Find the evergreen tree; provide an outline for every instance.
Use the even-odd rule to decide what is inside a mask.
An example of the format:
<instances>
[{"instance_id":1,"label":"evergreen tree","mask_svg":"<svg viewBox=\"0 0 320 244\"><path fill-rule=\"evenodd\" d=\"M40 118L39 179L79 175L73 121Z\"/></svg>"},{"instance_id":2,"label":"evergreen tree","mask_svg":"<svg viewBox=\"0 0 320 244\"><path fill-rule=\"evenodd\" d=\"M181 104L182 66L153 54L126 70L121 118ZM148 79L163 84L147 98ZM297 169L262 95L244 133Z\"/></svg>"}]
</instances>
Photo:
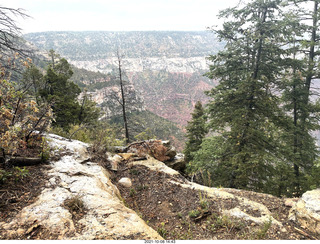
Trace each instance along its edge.
<instances>
[{"instance_id":1,"label":"evergreen tree","mask_svg":"<svg viewBox=\"0 0 320 244\"><path fill-rule=\"evenodd\" d=\"M207 133L206 122L205 112L201 102L199 100L195 105L194 110L192 114L192 120L188 122L188 124L186 127L187 132L186 134L187 140L184 151L186 161L189 162L193 160L193 156L192 154L200 149L200 146L204 137L205 137Z\"/></svg>"},{"instance_id":2,"label":"evergreen tree","mask_svg":"<svg viewBox=\"0 0 320 244\"><path fill-rule=\"evenodd\" d=\"M21 81L23 87L27 88L28 93L34 97L35 97L36 101L38 105L41 103L41 99L39 96L39 92L43 87L43 75L37 67L33 64L31 64L26 70L23 74L23 78Z\"/></svg>"},{"instance_id":3,"label":"evergreen tree","mask_svg":"<svg viewBox=\"0 0 320 244\"><path fill-rule=\"evenodd\" d=\"M92 101L91 97L87 92L85 89L82 93L82 96L80 100L80 110L78 115L78 119L80 124L94 124L98 121L100 114L100 109L99 109L94 101Z\"/></svg>"},{"instance_id":4,"label":"evergreen tree","mask_svg":"<svg viewBox=\"0 0 320 244\"><path fill-rule=\"evenodd\" d=\"M221 30L216 31L220 39L226 42L225 49L209 59L214 63L210 67L210 72L206 75L210 78L218 79L220 84L207 93L211 98L211 102L208 104L209 124L213 133L217 134L214 139L216 147L212 149L210 156L212 164L211 168L216 172L228 172L228 174L219 175L214 179L219 182L219 177L228 177L220 180L228 187L246 188L261 191L265 190L265 184L274 176L277 162L285 162L287 155L287 151L282 149L285 143L279 139L283 131L287 130L289 125L287 116L281 109L277 91L278 83L283 71L288 65L283 58L290 54L283 47L288 33L287 24L283 18L280 6L281 1L275 0L254 0L243 6L240 4L236 7L221 12L221 16L227 19Z\"/></svg>"},{"instance_id":5,"label":"evergreen tree","mask_svg":"<svg viewBox=\"0 0 320 244\"><path fill-rule=\"evenodd\" d=\"M293 163L294 171L294 190L298 195L309 189L308 178L315 164L315 161L318 155L318 150L312 132L319 128L319 115L320 110L319 103L313 98L314 92L311 85L315 78L319 78L319 73L317 70L319 63L317 58L319 47L318 41L319 31L317 27L319 23L319 1L290 1L296 7L292 16L296 17L295 26L296 33L292 38L291 44L293 51L293 60L291 70L287 71L285 87L283 93L284 109L291 114L292 120L292 129L286 135L289 139L288 147L290 148L292 154L290 159ZM309 7L313 5L310 12L310 8L306 9L303 7Z\"/></svg>"},{"instance_id":6,"label":"evergreen tree","mask_svg":"<svg viewBox=\"0 0 320 244\"><path fill-rule=\"evenodd\" d=\"M70 66L65 59L61 59L56 65L48 67L46 75L44 76L45 86L40 92L41 96L47 100L48 102L53 104L52 107L55 118L53 125L61 127L67 130L71 124L79 123L78 116L80 108L77 98L81 91L79 87L75 84L69 80L72 75L72 71Z\"/></svg>"}]
</instances>

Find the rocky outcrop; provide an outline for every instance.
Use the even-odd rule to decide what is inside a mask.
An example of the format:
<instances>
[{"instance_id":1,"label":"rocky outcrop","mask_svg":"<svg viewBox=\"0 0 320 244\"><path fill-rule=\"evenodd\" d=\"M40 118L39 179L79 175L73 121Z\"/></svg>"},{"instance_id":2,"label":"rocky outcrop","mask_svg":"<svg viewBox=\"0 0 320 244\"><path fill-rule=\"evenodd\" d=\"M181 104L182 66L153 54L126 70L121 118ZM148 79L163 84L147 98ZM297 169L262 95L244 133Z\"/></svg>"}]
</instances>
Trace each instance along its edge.
<instances>
[{"instance_id":1,"label":"rocky outcrop","mask_svg":"<svg viewBox=\"0 0 320 244\"><path fill-rule=\"evenodd\" d=\"M236 192L234 193L231 191L237 191L237 190L222 188L207 187L192 182L179 180L176 179L172 180L171 178L170 183L179 185L181 187L203 192L206 196L216 201L231 200L238 202L237 206L231 209L221 209L222 213L231 217L250 221L258 224L262 224L266 222L271 221L272 224L282 228L282 224L274 218L268 208L262 204L246 198L237 196ZM151 166L149 160L145 160L143 161L137 161L132 164L135 165L142 165L147 167L153 170L161 171L167 174L174 175L180 174L176 171L171 169L163 163L161 162L156 162L157 167ZM250 214L250 212L255 214Z\"/></svg>"},{"instance_id":2,"label":"rocky outcrop","mask_svg":"<svg viewBox=\"0 0 320 244\"><path fill-rule=\"evenodd\" d=\"M172 168L180 172L184 172L186 168L186 163L184 155L185 154L179 153L178 154L174 156L174 158L170 160L165 162L165 164L171 168Z\"/></svg>"},{"instance_id":3,"label":"rocky outcrop","mask_svg":"<svg viewBox=\"0 0 320 244\"><path fill-rule=\"evenodd\" d=\"M38 229L49 232L52 239L80 239L84 240L103 239L162 239L155 230L146 225L144 221L132 210L125 206L118 190L111 182L108 172L99 165L90 161L87 152L87 144L77 141L70 141L54 135L48 136L51 148L55 150L55 154L62 152L69 155L62 156L58 161L51 162L52 169L47 173L50 177L46 189L44 189L36 202L26 207L9 223L0 223L0 227L6 230L8 236L12 237L22 235L28 236L33 230ZM72 199L82 204L85 210L75 222L75 213L67 206L66 201Z\"/></svg>"},{"instance_id":4,"label":"rocky outcrop","mask_svg":"<svg viewBox=\"0 0 320 244\"><path fill-rule=\"evenodd\" d=\"M125 148L122 148L120 153L119 148L117 148L113 151L119 151L121 156L126 160L127 160L135 155L139 157L143 157L150 156L164 163L171 168L180 172L184 171L186 167L186 163L184 159L184 155L180 153L177 153L176 148L171 145L170 141L152 140L145 141L135 142L129 145ZM125 154L121 153L122 152L126 152Z\"/></svg>"},{"instance_id":5,"label":"rocky outcrop","mask_svg":"<svg viewBox=\"0 0 320 244\"><path fill-rule=\"evenodd\" d=\"M148 70L155 70L157 71L166 70L169 72L177 72L181 73L183 72L188 73L192 73L199 70L206 70L208 65L205 57L176 58L158 57L147 57L143 58L127 58L123 59L124 65L128 71L141 72ZM101 72L107 73L112 71L112 68L117 66L117 58L106 58L102 59L87 61L77 61L71 60L70 62L77 67L82 68L88 69L92 71Z\"/></svg>"},{"instance_id":6,"label":"rocky outcrop","mask_svg":"<svg viewBox=\"0 0 320 244\"><path fill-rule=\"evenodd\" d=\"M303 194L301 198L298 201L293 207L290 213L289 218L290 219L297 222L298 223L303 227L315 233L320 234L320 189L316 189L316 190L309 191Z\"/></svg>"},{"instance_id":7,"label":"rocky outcrop","mask_svg":"<svg viewBox=\"0 0 320 244\"><path fill-rule=\"evenodd\" d=\"M281 236L287 238L295 227L288 228L287 209L279 217L273 210L279 208L288 209L292 207L289 218L298 227L297 231L303 236L312 239L316 239L305 231L319 234L320 224L320 189L305 193L298 201L290 199L280 199L270 195L234 189L207 187L188 181L175 170L148 154L138 155L139 151L136 144L130 146L118 154L106 154L112 166L109 171L92 161L87 151L88 145L78 141L70 141L56 135L48 135L49 143L56 157L60 154L60 158L50 163L51 168L47 173L49 177L45 188L34 203L23 208L18 215L7 223L1 222L0 227L10 239L23 236L27 239L36 232L40 239L42 235L49 239L83 240L104 239L163 239L158 233L164 233L164 224L156 225L147 225L141 217L150 216L153 221L159 220L154 217L155 212L160 211L166 220L167 214L174 221L177 215L177 224L182 224L191 218L190 213L184 213L185 218L182 222L182 212L186 207L187 198L190 198L188 204L196 203L197 209L202 210L201 215L195 218L192 223L199 223L199 228L207 228L206 223L214 219L214 214L226 216L234 221L241 222L256 231L270 224L274 237ZM136 201L142 200L148 201L145 207L149 207L151 212L145 212L149 215L142 215ZM208 212L199 207L195 197L198 193L205 201ZM128 207L127 199L133 199L133 206L138 208L139 215ZM167 142L161 142L160 146L168 149L159 151L166 155L169 147ZM175 224L172 228L181 228ZM130 153L128 148L136 151Z\"/></svg>"}]
</instances>

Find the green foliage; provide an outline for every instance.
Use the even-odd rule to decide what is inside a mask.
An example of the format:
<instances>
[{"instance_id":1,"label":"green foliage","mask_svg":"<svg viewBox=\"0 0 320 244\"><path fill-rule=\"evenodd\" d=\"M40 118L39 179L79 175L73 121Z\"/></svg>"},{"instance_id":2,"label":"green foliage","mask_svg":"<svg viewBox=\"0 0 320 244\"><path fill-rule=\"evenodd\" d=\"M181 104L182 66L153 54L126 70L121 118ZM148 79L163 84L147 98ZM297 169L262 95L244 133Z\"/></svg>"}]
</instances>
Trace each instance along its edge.
<instances>
[{"instance_id":1,"label":"green foliage","mask_svg":"<svg viewBox=\"0 0 320 244\"><path fill-rule=\"evenodd\" d=\"M72 71L70 66L65 59L61 59L55 66L49 66L46 72L44 79L45 83L44 88L40 90L41 97L50 103L53 103L52 109L55 116L55 120L53 123L54 126L58 126L64 129L69 129L69 125L73 123L79 123L78 117L80 110L80 106L76 99L80 93L79 87L69 80L72 75Z\"/></svg>"},{"instance_id":2,"label":"green foliage","mask_svg":"<svg viewBox=\"0 0 320 244\"><path fill-rule=\"evenodd\" d=\"M134 197L136 194L136 193L135 189L131 188L129 193L130 197Z\"/></svg>"},{"instance_id":3,"label":"green foliage","mask_svg":"<svg viewBox=\"0 0 320 244\"><path fill-rule=\"evenodd\" d=\"M188 211L190 212L188 214L190 218L195 218L199 216L200 216L201 212L201 211L197 209L195 210Z\"/></svg>"},{"instance_id":4,"label":"green foliage","mask_svg":"<svg viewBox=\"0 0 320 244\"><path fill-rule=\"evenodd\" d=\"M145 132L149 131L148 134L153 137L163 140L165 140L177 138L177 141L183 141L184 139L182 131L178 128L176 124L161 117L149 111L143 111L139 112L134 112L128 113L128 124L129 130L131 134L131 138L133 138L139 134ZM123 122L121 116L115 116L111 118L109 123L115 125L120 128ZM117 134L118 138L121 138L122 133Z\"/></svg>"},{"instance_id":5,"label":"green foliage","mask_svg":"<svg viewBox=\"0 0 320 244\"><path fill-rule=\"evenodd\" d=\"M320 187L320 176L319 178L320 172L320 166L319 164L315 164L308 172L308 174L303 175L304 177L302 181L305 185L301 188L306 189L316 189ZM319 162L319 158L317 158L318 162L317 163Z\"/></svg>"},{"instance_id":6,"label":"green foliage","mask_svg":"<svg viewBox=\"0 0 320 244\"><path fill-rule=\"evenodd\" d=\"M209 205L209 203L206 197L206 196L201 194L201 191L199 191L199 197L200 203L199 201L201 209L205 210L208 209Z\"/></svg>"},{"instance_id":7,"label":"green foliage","mask_svg":"<svg viewBox=\"0 0 320 244\"><path fill-rule=\"evenodd\" d=\"M270 217L269 221L265 222L264 223L260 230L256 232L256 239L261 240L261 239L265 239L266 236L268 231L270 228L272 224L272 221Z\"/></svg>"},{"instance_id":8,"label":"green foliage","mask_svg":"<svg viewBox=\"0 0 320 244\"><path fill-rule=\"evenodd\" d=\"M159 234L161 236L165 239L168 233L168 232L165 228L165 223L163 222L161 222L160 226L157 230L157 231Z\"/></svg>"},{"instance_id":9,"label":"green foliage","mask_svg":"<svg viewBox=\"0 0 320 244\"><path fill-rule=\"evenodd\" d=\"M212 232L216 232L220 229L225 229L228 231L236 229L239 230L243 229L246 225L244 223L234 220L231 219L227 216L226 215L222 216L217 216L213 214L211 218L209 219L208 224L210 224L210 228Z\"/></svg>"},{"instance_id":10,"label":"green foliage","mask_svg":"<svg viewBox=\"0 0 320 244\"><path fill-rule=\"evenodd\" d=\"M21 81L22 85L27 87L28 86L32 85L32 88L27 90L28 94L32 95L36 100L38 105L39 104L42 102L40 96L39 91L44 88L43 85L44 85L43 76L43 75L39 69L33 64L29 65L23 74Z\"/></svg>"},{"instance_id":11,"label":"green foliage","mask_svg":"<svg viewBox=\"0 0 320 244\"><path fill-rule=\"evenodd\" d=\"M277 133L282 130L281 126L285 126L285 115L280 111L278 98L265 88L273 85L283 63L268 62L269 56L278 60L283 52L277 44L265 40L269 38L275 38L283 33L273 31L273 36L266 36L270 28L275 28L273 21L277 12L277 6L272 1L264 4L258 1L253 2L237 9L228 9L220 15L227 17L232 16L236 19L225 24L223 29L216 32L222 38L229 41L224 50L209 59L215 63L210 67L209 78L221 79L219 85L207 93L212 99L208 106L210 128L215 133L219 133L219 143L215 143L217 147L211 154L218 169L225 177L219 177L224 180L223 185L230 187L246 188L250 185L256 190L260 188L259 183L271 176L272 160L282 156L277 149L280 146L277 139ZM265 14L255 16L250 13L260 11ZM239 55L244 55L244 59L238 59ZM229 36L238 36L239 38L233 39Z\"/></svg>"},{"instance_id":12,"label":"green foliage","mask_svg":"<svg viewBox=\"0 0 320 244\"><path fill-rule=\"evenodd\" d=\"M91 97L87 92L88 91L84 90L81 97L80 102L80 109L79 113L78 118L80 124L91 125L95 124L98 120L100 116L100 110L97 106L97 104L93 101Z\"/></svg>"},{"instance_id":13,"label":"green foliage","mask_svg":"<svg viewBox=\"0 0 320 244\"><path fill-rule=\"evenodd\" d=\"M9 171L4 170L0 169L0 183L2 184L6 182L12 175L13 174Z\"/></svg>"},{"instance_id":14,"label":"green foliage","mask_svg":"<svg viewBox=\"0 0 320 244\"><path fill-rule=\"evenodd\" d=\"M126 141L118 139L117 135L119 134L119 128L115 126L105 123L100 123L93 127L90 131L90 140L92 144L92 150L98 153L103 153L103 155L106 151L110 151L114 146L122 146L126 143L124 142Z\"/></svg>"},{"instance_id":15,"label":"green foliage","mask_svg":"<svg viewBox=\"0 0 320 244\"><path fill-rule=\"evenodd\" d=\"M117 129L114 128L116 127L111 127L99 130L98 130L101 134L99 135L102 135L102 139L100 140L98 135L94 142L102 142L100 143L106 147L104 148L108 148L116 146L123 146L125 142L124 141L124 140L117 139Z\"/></svg>"},{"instance_id":16,"label":"green foliage","mask_svg":"<svg viewBox=\"0 0 320 244\"><path fill-rule=\"evenodd\" d=\"M229 146L226 142L223 137L218 136L216 137L209 137L204 139L199 150L193 154L194 160L189 163L188 167L190 171L195 173L200 169L204 169L211 174L211 178L214 179L213 184L215 186L224 185L228 185L231 179L231 175L229 170L231 169L232 165L226 161L222 163L220 159L223 155L223 151L228 149L221 148L223 146L227 147Z\"/></svg>"},{"instance_id":17,"label":"green foliage","mask_svg":"<svg viewBox=\"0 0 320 244\"><path fill-rule=\"evenodd\" d=\"M287 147L291 152L289 156L294 168L293 186L296 195L300 195L305 191L309 189L312 184L310 180L315 162L319 154L319 149L316 144L313 131L319 130L319 111L320 113L319 99L314 96L312 85L319 76L317 70L319 66L319 53L314 50L319 50L319 43L317 42L319 19L318 15L319 1L310 1L309 3L314 5L313 10L309 9L301 2L296 4L296 14L292 15L295 20L295 29L296 32L292 42L288 44L292 51L293 57L291 70L288 70L283 78L285 85L283 88L282 101L284 105L284 110L291 116L291 128L283 135L288 142ZM304 22L300 20L302 15L311 20L310 22ZM317 176L314 180L317 181Z\"/></svg>"},{"instance_id":18,"label":"green foliage","mask_svg":"<svg viewBox=\"0 0 320 244\"><path fill-rule=\"evenodd\" d=\"M0 184L4 184L8 181L12 179L16 182L22 181L27 177L29 176L29 170L25 167L21 168L19 167L15 167L12 169L8 170L4 170L0 169Z\"/></svg>"},{"instance_id":19,"label":"green foliage","mask_svg":"<svg viewBox=\"0 0 320 244\"><path fill-rule=\"evenodd\" d=\"M81 91L78 85L70 80L73 74L71 66L66 59L61 58L51 50L50 54L53 62L47 67L45 75L42 75L38 68L34 66L30 66L24 74L23 82L27 84L32 84L33 89L31 89L29 93L35 96L38 104L44 101L51 105L55 118L53 122L53 127L59 127L68 132L72 124L86 124L86 125L95 123L99 119L100 112L96 105L86 91L83 92L79 103L78 98ZM58 56L58 62L56 59Z\"/></svg>"},{"instance_id":20,"label":"green foliage","mask_svg":"<svg viewBox=\"0 0 320 244\"><path fill-rule=\"evenodd\" d=\"M16 89L15 83L4 79L5 70L3 68L0 79L0 148L4 154L15 154L19 148L24 150L27 148L29 139L34 131L42 132L48 128L50 124L52 116L51 110L47 104L39 105L35 102L31 96Z\"/></svg>"},{"instance_id":21,"label":"green foliage","mask_svg":"<svg viewBox=\"0 0 320 244\"><path fill-rule=\"evenodd\" d=\"M39 156L41 157L42 161L47 162L50 158L50 152L51 150L49 145L46 139L47 138L42 137L41 150L41 152Z\"/></svg>"},{"instance_id":22,"label":"green foliage","mask_svg":"<svg viewBox=\"0 0 320 244\"><path fill-rule=\"evenodd\" d=\"M212 99L207 106L208 124L211 136L203 140L201 146L192 146L196 149L190 154L192 159L188 167L191 172L204 172L205 177L210 175L214 186L232 187L262 191L278 195L299 194L299 188L305 185L305 175L314 163L316 152L315 144L310 132L316 128L314 123L318 118L296 119L296 116L318 111L316 106L306 103L303 79L297 75L302 73L303 63L293 59L295 55L293 45L287 45L292 41L292 37L301 34L301 29L296 30L297 19L285 13L282 9L286 4L275 1L252 1L248 3L241 3L236 7L221 12L219 16L226 19L222 29L215 31L220 39L226 41L225 49L209 58L213 62L207 75L209 78L219 80L219 84L206 94ZM294 109L295 119L293 124L290 115ZM279 91L283 92L283 99L279 95ZM295 75L291 81L292 73Z\"/></svg>"},{"instance_id":23,"label":"green foliage","mask_svg":"<svg viewBox=\"0 0 320 244\"><path fill-rule=\"evenodd\" d=\"M29 175L29 171L25 166L22 168L18 167L14 167L14 171L13 176L14 174L15 180L16 182L21 181Z\"/></svg>"},{"instance_id":24,"label":"green foliage","mask_svg":"<svg viewBox=\"0 0 320 244\"><path fill-rule=\"evenodd\" d=\"M140 133L133 137L137 140L140 141L141 141L153 139L157 139L156 138L152 133L151 129L149 128L146 129L146 130Z\"/></svg>"},{"instance_id":25,"label":"green foliage","mask_svg":"<svg viewBox=\"0 0 320 244\"><path fill-rule=\"evenodd\" d=\"M88 143L92 142L93 135L94 133L94 129L86 128L76 124L77 125L72 125L67 133L65 133L65 137L72 139L73 139Z\"/></svg>"},{"instance_id":26,"label":"green foliage","mask_svg":"<svg viewBox=\"0 0 320 244\"><path fill-rule=\"evenodd\" d=\"M183 218L183 216L181 212L178 212L177 215L177 217L181 218L179 219Z\"/></svg>"},{"instance_id":27,"label":"green foliage","mask_svg":"<svg viewBox=\"0 0 320 244\"><path fill-rule=\"evenodd\" d=\"M67 138L78 140L88 143L91 143L95 151L103 151L108 150L112 147L117 146L124 146L124 140L119 140L118 137L119 133L119 129L117 126L111 125L105 122L99 122L94 125L90 126L71 125L69 130L67 131L59 127L51 128L50 132Z\"/></svg>"},{"instance_id":28,"label":"green foliage","mask_svg":"<svg viewBox=\"0 0 320 244\"><path fill-rule=\"evenodd\" d=\"M99 90L105 87L109 87L112 86L117 85L116 81L116 77L111 76L111 75L99 72L95 72L84 69L81 69L74 66L72 66L73 74L71 78L81 89L81 90L86 89L89 91Z\"/></svg>"},{"instance_id":29,"label":"green foliage","mask_svg":"<svg viewBox=\"0 0 320 244\"><path fill-rule=\"evenodd\" d=\"M192 153L198 151L202 142L203 139L208 132L207 128L206 127L206 121L205 112L200 101L198 101L195 106L194 110L192 114L192 120L188 122L188 124L186 127L187 132L186 134L187 140L186 145L184 151L185 156L185 160L188 162L192 161L193 159Z\"/></svg>"}]
</instances>

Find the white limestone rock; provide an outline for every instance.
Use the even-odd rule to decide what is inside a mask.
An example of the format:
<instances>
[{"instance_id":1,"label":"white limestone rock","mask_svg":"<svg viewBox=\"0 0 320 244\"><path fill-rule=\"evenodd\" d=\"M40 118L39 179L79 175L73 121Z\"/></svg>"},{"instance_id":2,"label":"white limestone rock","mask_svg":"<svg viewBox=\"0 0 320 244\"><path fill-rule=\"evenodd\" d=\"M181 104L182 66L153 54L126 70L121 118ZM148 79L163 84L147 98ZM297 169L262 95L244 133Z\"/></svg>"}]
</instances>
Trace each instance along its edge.
<instances>
[{"instance_id":1,"label":"white limestone rock","mask_svg":"<svg viewBox=\"0 0 320 244\"><path fill-rule=\"evenodd\" d=\"M118 182L120 184L128 188L130 188L132 186L132 182L130 178L124 177L125 178L121 178Z\"/></svg>"},{"instance_id":2,"label":"white limestone rock","mask_svg":"<svg viewBox=\"0 0 320 244\"><path fill-rule=\"evenodd\" d=\"M315 233L320 234L320 189L315 189L317 190L308 191L302 195L302 196L295 205L294 205L289 214L289 219L297 222L303 227Z\"/></svg>"},{"instance_id":3,"label":"white limestone rock","mask_svg":"<svg viewBox=\"0 0 320 244\"><path fill-rule=\"evenodd\" d=\"M62 150L68 151L68 155L63 157L59 160L51 163L52 168L47 172L51 179L48 182L48 188L42 191L36 202L26 207L9 223L0 223L0 229L4 229L8 236L26 235L39 227L49 232L58 239L77 239L81 240L104 239L163 239L160 235L150 227L132 210L126 207L120 199L120 193L116 186L113 185L106 170L99 165L92 162L81 163L89 158L87 151L88 144L77 141L70 141L58 136L52 135L48 135L50 144L53 150L58 152ZM86 211L81 219L75 223L70 212L63 202L68 199L76 197L84 204ZM83 226L79 230L75 229L76 224Z\"/></svg>"}]
</instances>

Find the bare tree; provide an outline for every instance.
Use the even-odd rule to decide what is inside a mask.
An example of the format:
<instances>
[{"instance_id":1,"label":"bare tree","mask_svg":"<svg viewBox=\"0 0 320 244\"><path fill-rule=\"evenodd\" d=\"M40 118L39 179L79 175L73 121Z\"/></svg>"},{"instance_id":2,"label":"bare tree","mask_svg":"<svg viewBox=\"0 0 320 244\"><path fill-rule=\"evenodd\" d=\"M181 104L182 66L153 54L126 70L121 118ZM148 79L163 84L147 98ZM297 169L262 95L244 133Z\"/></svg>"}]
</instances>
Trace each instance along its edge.
<instances>
[{"instance_id":1,"label":"bare tree","mask_svg":"<svg viewBox=\"0 0 320 244\"><path fill-rule=\"evenodd\" d=\"M126 101L124 91L124 84L122 66L122 59L118 48L116 53L117 57L117 61L119 76L119 80L121 95L121 100L119 100L119 102L122 108L122 114L123 116L125 133L126 143L129 143L129 135L127 119L126 112Z\"/></svg>"},{"instance_id":2,"label":"bare tree","mask_svg":"<svg viewBox=\"0 0 320 244\"><path fill-rule=\"evenodd\" d=\"M21 9L17 9L0 6L0 59L2 66L5 66L5 68L13 69L16 66L9 62L14 62L14 57L18 54L23 57L28 57L30 53L29 49L25 47L24 41L21 38L21 28L17 25L16 18L20 17L25 18L31 17L25 13L25 10Z\"/></svg>"}]
</instances>

